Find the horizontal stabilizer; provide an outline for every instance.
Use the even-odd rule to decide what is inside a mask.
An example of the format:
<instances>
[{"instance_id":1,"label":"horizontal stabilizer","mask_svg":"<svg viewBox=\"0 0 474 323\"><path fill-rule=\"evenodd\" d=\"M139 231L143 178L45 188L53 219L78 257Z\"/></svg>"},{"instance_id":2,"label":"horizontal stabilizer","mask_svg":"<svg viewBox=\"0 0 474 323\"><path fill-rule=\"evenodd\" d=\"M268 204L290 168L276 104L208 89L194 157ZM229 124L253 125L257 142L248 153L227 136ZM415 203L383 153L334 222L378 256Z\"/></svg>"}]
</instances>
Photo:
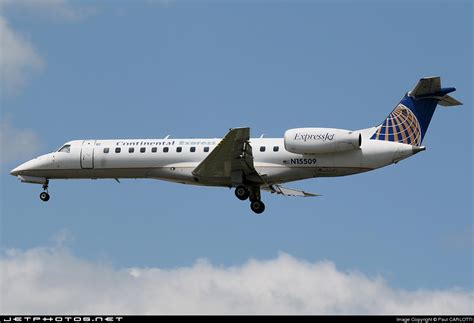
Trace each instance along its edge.
<instances>
[{"instance_id":1,"label":"horizontal stabilizer","mask_svg":"<svg viewBox=\"0 0 474 323\"><path fill-rule=\"evenodd\" d=\"M446 95L439 100L438 104L442 106L456 106L461 105L463 104L459 101L448 95Z\"/></svg>"},{"instance_id":2,"label":"horizontal stabilizer","mask_svg":"<svg viewBox=\"0 0 474 323\"><path fill-rule=\"evenodd\" d=\"M416 85L409 93L410 96L417 97L428 95L435 93L440 92L441 88L441 81L439 76L435 77L429 77L421 78Z\"/></svg>"},{"instance_id":3,"label":"horizontal stabilizer","mask_svg":"<svg viewBox=\"0 0 474 323\"><path fill-rule=\"evenodd\" d=\"M429 77L421 78L412 90L408 92L408 96L412 97L417 100L420 99L433 99L438 100L438 104L442 106L453 106L462 105L462 103L447 94L453 92L457 89L452 87L446 88L441 88L441 81L439 76Z\"/></svg>"},{"instance_id":4,"label":"horizontal stabilizer","mask_svg":"<svg viewBox=\"0 0 474 323\"><path fill-rule=\"evenodd\" d=\"M283 187L279 185L271 185L266 187L262 187L262 189L269 191L272 193L279 194L286 196L296 196L307 197L320 196L322 195L310 193L304 191L287 188Z\"/></svg>"}]
</instances>

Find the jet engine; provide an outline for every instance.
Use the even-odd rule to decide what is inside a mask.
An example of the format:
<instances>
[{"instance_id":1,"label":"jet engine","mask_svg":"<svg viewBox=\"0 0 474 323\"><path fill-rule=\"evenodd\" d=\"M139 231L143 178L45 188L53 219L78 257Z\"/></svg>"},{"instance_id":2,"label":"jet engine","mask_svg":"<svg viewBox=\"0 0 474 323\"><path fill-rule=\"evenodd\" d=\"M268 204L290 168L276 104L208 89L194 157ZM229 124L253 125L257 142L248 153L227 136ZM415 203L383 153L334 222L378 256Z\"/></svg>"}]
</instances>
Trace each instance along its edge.
<instances>
[{"instance_id":1,"label":"jet engine","mask_svg":"<svg viewBox=\"0 0 474 323\"><path fill-rule=\"evenodd\" d=\"M310 154L333 153L351 150L359 148L362 143L362 139L361 134L347 130L342 129L322 128L296 128L285 131L284 140L285 149L290 152L300 154Z\"/></svg>"}]
</instances>

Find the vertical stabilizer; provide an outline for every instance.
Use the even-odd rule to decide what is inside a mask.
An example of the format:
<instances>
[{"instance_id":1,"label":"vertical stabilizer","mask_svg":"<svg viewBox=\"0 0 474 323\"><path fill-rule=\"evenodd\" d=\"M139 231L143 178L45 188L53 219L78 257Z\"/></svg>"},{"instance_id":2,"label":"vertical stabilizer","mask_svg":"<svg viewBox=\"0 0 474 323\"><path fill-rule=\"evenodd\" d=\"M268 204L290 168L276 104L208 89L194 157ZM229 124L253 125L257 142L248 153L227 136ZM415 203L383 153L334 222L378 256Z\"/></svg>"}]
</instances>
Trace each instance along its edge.
<instances>
[{"instance_id":1,"label":"vertical stabilizer","mask_svg":"<svg viewBox=\"0 0 474 323\"><path fill-rule=\"evenodd\" d=\"M371 139L398 142L408 144L415 146L420 146L423 140L435 110L438 104L445 106L452 106L461 105L462 103L451 97L447 94L455 91L455 88L441 88L441 82L440 77L427 77L419 80L415 87L405 95L400 102L381 125L377 128L376 132L372 135Z\"/></svg>"}]
</instances>

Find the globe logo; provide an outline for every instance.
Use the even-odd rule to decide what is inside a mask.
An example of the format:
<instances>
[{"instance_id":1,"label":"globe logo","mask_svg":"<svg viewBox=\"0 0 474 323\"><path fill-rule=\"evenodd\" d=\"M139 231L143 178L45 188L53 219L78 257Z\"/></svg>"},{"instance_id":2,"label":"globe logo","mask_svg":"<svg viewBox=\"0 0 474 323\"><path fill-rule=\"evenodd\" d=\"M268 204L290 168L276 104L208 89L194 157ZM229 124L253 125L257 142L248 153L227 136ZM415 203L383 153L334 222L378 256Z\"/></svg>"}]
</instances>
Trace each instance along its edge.
<instances>
[{"instance_id":1,"label":"globe logo","mask_svg":"<svg viewBox=\"0 0 474 323\"><path fill-rule=\"evenodd\" d=\"M417 146L421 146L421 130L420 125L416 117L411 110L402 104L399 104L384 122L377 130L371 138L371 139L397 142Z\"/></svg>"}]
</instances>

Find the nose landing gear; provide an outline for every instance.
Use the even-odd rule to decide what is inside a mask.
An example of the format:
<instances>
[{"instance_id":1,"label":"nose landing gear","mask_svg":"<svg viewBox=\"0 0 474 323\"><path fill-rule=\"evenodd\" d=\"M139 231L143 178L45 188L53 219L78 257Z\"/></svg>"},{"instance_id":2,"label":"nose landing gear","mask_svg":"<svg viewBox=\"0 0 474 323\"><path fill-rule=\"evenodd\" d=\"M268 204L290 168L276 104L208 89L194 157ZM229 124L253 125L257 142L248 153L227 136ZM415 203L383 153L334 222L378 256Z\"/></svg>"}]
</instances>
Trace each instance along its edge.
<instances>
[{"instance_id":1,"label":"nose landing gear","mask_svg":"<svg viewBox=\"0 0 474 323\"><path fill-rule=\"evenodd\" d=\"M46 192L42 192L41 194L40 192L40 199L45 202L49 200L50 199L50 195Z\"/></svg>"},{"instance_id":2,"label":"nose landing gear","mask_svg":"<svg viewBox=\"0 0 474 323\"><path fill-rule=\"evenodd\" d=\"M49 200L50 198L50 196L48 192L48 186L49 182L47 179L46 181L43 185L43 188L44 192L40 193L40 199L45 202Z\"/></svg>"}]
</instances>

